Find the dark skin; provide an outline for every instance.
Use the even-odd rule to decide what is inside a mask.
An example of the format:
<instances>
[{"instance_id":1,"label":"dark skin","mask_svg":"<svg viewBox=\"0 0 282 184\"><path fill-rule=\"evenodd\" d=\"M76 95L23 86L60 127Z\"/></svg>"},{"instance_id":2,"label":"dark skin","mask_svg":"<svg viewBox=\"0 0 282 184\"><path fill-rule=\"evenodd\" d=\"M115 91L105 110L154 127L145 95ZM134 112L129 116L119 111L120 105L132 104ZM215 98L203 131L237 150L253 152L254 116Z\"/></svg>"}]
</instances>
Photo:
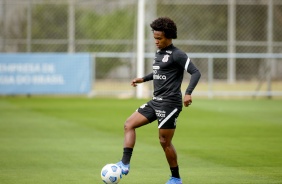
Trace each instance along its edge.
<instances>
[{"instance_id":1,"label":"dark skin","mask_svg":"<svg viewBox=\"0 0 282 184\"><path fill-rule=\"evenodd\" d=\"M148 119L138 112L136 110L126 121L124 127L124 147L126 147L133 148L135 144L136 138L136 134L135 129L149 123ZM174 135L175 129L159 129L159 137L160 143L165 153L168 163L170 167L176 167L178 166L177 157L176 151L172 143L172 139ZM172 39L170 39L166 38L164 32L158 31L153 31L155 42L155 44L158 49L162 49L172 44ZM192 99L191 95L190 95L185 94L183 102L185 107L187 107L192 104ZM132 80L131 85L134 87L136 87L138 83L144 83L143 78L136 78Z\"/></svg>"}]
</instances>

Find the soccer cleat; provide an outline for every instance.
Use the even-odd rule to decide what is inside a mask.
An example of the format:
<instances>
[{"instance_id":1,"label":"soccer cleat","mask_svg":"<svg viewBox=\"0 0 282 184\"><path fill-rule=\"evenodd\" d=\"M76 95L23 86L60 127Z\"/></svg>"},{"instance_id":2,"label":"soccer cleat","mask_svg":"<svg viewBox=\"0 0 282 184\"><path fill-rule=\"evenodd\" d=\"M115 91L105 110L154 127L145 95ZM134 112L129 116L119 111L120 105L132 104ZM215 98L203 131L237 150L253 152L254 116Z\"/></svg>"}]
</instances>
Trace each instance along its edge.
<instances>
[{"instance_id":1,"label":"soccer cleat","mask_svg":"<svg viewBox=\"0 0 282 184\"><path fill-rule=\"evenodd\" d=\"M182 184L182 180L180 178L170 177L170 178L166 184Z\"/></svg>"},{"instance_id":2,"label":"soccer cleat","mask_svg":"<svg viewBox=\"0 0 282 184\"><path fill-rule=\"evenodd\" d=\"M129 173L130 165L131 164L124 165L122 162L122 161L119 162L115 164L117 165L121 168L122 172L123 175L127 175Z\"/></svg>"}]
</instances>

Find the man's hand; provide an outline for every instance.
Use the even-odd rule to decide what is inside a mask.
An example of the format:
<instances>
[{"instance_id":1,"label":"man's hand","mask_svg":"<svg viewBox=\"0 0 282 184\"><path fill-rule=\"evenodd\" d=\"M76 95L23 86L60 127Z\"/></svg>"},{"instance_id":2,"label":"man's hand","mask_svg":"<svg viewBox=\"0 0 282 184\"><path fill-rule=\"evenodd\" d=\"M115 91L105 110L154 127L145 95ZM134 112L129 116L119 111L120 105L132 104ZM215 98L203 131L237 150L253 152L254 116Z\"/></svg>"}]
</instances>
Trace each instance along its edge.
<instances>
[{"instance_id":1,"label":"man's hand","mask_svg":"<svg viewBox=\"0 0 282 184\"><path fill-rule=\"evenodd\" d=\"M136 87L138 83L143 83L144 82L143 78L136 78L132 80L131 85L131 86Z\"/></svg>"},{"instance_id":2,"label":"man's hand","mask_svg":"<svg viewBox=\"0 0 282 184\"><path fill-rule=\"evenodd\" d=\"M184 97L184 102L183 102L185 107L187 107L192 104L192 96L191 95L187 95L187 93Z\"/></svg>"}]
</instances>

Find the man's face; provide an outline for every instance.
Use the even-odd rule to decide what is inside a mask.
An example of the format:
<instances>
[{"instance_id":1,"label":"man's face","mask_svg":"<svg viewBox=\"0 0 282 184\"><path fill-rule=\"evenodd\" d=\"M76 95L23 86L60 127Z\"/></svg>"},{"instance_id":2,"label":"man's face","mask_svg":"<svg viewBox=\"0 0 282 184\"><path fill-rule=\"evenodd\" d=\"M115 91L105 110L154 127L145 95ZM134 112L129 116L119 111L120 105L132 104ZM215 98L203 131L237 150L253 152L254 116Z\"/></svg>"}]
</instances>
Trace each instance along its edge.
<instances>
[{"instance_id":1,"label":"man's face","mask_svg":"<svg viewBox=\"0 0 282 184\"><path fill-rule=\"evenodd\" d=\"M155 44L158 49L162 49L168 46L172 43L172 39L169 39L165 37L164 32L160 31L153 31L155 42Z\"/></svg>"}]
</instances>

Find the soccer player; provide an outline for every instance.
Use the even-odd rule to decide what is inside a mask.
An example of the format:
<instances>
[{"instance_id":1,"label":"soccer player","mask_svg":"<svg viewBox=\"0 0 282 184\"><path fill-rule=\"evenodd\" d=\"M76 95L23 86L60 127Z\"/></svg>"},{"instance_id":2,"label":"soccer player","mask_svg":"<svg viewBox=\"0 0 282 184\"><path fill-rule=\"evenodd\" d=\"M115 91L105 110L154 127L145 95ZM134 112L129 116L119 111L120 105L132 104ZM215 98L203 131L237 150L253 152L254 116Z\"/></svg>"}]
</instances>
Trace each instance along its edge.
<instances>
[{"instance_id":1,"label":"soccer player","mask_svg":"<svg viewBox=\"0 0 282 184\"><path fill-rule=\"evenodd\" d=\"M145 104L139 107L126 121L124 125L124 136L123 155L121 161L116 164L122 168L122 174L127 175L129 172L130 166L130 162L136 139L135 129L142 126L157 120L158 122L159 136L159 140L164 152L171 171L171 176L166 184L183 184L180 176L176 150L171 142L174 135L176 127L177 118L182 110L182 104L186 107L192 104L192 99L191 95L199 80L201 75L199 71L187 55L172 44L172 39L177 39L177 27L173 20L167 17L161 17L150 23L155 41L155 44L158 49L156 53L151 73L141 78L132 79L131 86L136 87L138 83L141 83L153 80L154 90L152 99ZM185 92L184 99L182 100L181 86L183 79L184 70L190 74L191 76L188 87Z\"/></svg>"}]
</instances>

